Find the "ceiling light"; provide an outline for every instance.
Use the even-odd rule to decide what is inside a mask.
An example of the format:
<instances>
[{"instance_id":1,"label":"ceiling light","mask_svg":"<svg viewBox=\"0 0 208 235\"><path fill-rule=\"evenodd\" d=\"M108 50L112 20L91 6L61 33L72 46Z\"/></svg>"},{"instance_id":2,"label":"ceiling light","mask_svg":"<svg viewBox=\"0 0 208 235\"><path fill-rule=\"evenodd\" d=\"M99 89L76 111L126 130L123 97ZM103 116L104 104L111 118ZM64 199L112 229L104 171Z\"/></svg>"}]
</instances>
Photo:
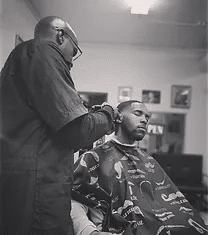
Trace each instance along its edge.
<instances>
[{"instance_id":1,"label":"ceiling light","mask_svg":"<svg viewBox=\"0 0 208 235\"><path fill-rule=\"evenodd\" d=\"M134 14L146 14L144 15L148 14L149 10L157 1L158 0L125 0L125 3L129 6L131 7L131 13Z\"/></svg>"}]
</instances>

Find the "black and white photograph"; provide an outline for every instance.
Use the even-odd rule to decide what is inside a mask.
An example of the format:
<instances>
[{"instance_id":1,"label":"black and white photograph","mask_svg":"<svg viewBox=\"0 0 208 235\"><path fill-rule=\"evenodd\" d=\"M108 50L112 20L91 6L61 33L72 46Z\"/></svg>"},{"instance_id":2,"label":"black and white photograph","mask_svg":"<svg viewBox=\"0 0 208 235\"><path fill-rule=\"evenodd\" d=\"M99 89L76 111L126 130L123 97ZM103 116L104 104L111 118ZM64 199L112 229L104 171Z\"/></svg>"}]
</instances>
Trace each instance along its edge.
<instances>
[{"instance_id":1,"label":"black and white photograph","mask_svg":"<svg viewBox=\"0 0 208 235\"><path fill-rule=\"evenodd\" d=\"M0 235L180 235L208 235L208 74L208 0L0 0Z\"/></svg>"},{"instance_id":2,"label":"black and white photograph","mask_svg":"<svg viewBox=\"0 0 208 235\"><path fill-rule=\"evenodd\" d=\"M173 85L171 91L171 106L175 108L190 108L191 100L191 88L190 86L178 85Z\"/></svg>"},{"instance_id":3,"label":"black and white photograph","mask_svg":"<svg viewBox=\"0 0 208 235\"><path fill-rule=\"evenodd\" d=\"M142 102L146 103L159 104L160 104L161 94L161 92L160 91L150 90L142 90Z\"/></svg>"}]
</instances>

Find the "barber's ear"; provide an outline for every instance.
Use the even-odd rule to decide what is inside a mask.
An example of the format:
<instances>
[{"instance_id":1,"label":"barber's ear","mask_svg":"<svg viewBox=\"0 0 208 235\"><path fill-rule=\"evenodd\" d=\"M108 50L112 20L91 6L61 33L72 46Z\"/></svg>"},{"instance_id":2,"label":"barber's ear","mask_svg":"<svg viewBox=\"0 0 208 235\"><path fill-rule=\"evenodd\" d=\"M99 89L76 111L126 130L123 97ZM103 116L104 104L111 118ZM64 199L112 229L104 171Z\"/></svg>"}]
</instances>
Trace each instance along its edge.
<instances>
[{"instance_id":1,"label":"barber's ear","mask_svg":"<svg viewBox=\"0 0 208 235\"><path fill-rule=\"evenodd\" d=\"M62 29L58 31L57 36L57 40L60 45L64 42L64 29L63 31Z\"/></svg>"}]
</instances>

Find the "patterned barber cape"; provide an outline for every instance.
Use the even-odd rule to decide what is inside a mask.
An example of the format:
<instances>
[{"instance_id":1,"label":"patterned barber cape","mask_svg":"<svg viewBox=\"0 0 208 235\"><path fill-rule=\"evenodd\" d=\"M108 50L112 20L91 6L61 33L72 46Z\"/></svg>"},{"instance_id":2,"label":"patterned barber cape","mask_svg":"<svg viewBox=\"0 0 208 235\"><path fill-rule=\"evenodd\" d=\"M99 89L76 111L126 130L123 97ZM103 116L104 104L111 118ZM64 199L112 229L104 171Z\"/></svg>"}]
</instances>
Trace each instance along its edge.
<instances>
[{"instance_id":1,"label":"patterned barber cape","mask_svg":"<svg viewBox=\"0 0 208 235\"><path fill-rule=\"evenodd\" d=\"M76 200L90 207L98 208L104 213L103 227L103 231L107 231L117 233L124 231L124 235L166 235L207 234L207 229L203 220L190 204L184 196L174 184L156 161L149 155L141 150L136 146L124 145L112 140L83 154L78 160L75 165L73 190L72 197Z\"/></svg>"}]
</instances>

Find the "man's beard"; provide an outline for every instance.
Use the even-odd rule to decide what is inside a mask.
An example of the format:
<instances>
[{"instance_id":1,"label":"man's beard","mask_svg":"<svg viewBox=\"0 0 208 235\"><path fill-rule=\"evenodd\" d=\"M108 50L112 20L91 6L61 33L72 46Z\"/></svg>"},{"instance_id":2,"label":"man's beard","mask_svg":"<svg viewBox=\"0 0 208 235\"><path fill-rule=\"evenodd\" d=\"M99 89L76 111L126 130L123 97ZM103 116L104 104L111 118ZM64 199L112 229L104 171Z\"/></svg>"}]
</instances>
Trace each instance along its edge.
<instances>
[{"instance_id":1,"label":"man's beard","mask_svg":"<svg viewBox=\"0 0 208 235\"><path fill-rule=\"evenodd\" d=\"M139 133L135 131L134 133L133 133L135 137L135 141L140 141L144 138L145 134L143 131L140 131Z\"/></svg>"},{"instance_id":2,"label":"man's beard","mask_svg":"<svg viewBox=\"0 0 208 235\"><path fill-rule=\"evenodd\" d=\"M122 131L125 136L130 140L136 141L140 141L144 138L145 134L145 132L141 130L138 131L138 129L129 130L126 126L121 126Z\"/></svg>"}]
</instances>

